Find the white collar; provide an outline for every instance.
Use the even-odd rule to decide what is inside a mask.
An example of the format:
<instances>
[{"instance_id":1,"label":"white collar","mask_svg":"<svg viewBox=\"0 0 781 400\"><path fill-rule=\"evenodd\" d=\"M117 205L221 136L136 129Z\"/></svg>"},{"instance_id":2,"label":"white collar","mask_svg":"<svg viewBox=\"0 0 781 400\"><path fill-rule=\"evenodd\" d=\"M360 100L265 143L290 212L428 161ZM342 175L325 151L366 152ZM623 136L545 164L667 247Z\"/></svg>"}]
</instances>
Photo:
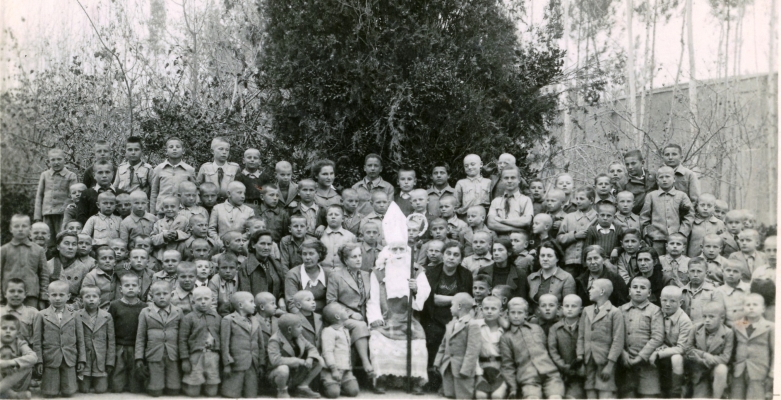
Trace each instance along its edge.
<instances>
[{"instance_id":1,"label":"white collar","mask_svg":"<svg viewBox=\"0 0 781 400\"><path fill-rule=\"evenodd\" d=\"M601 233L609 233L610 231L614 231L616 230L614 224L612 224L607 228L602 228L601 226L597 225L597 230Z\"/></svg>"},{"instance_id":2,"label":"white collar","mask_svg":"<svg viewBox=\"0 0 781 400\"><path fill-rule=\"evenodd\" d=\"M102 187L98 184L96 184L93 188L97 193L101 188ZM108 185L108 188L113 191L116 191L116 189L113 184L109 184L111 185Z\"/></svg>"},{"instance_id":3,"label":"white collar","mask_svg":"<svg viewBox=\"0 0 781 400\"><path fill-rule=\"evenodd\" d=\"M256 170L257 171L250 173L246 168L241 172L245 175L252 178L259 178L261 174L261 173L260 169Z\"/></svg>"},{"instance_id":4,"label":"white collar","mask_svg":"<svg viewBox=\"0 0 781 400\"><path fill-rule=\"evenodd\" d=\"M301 280L301 286L305 289L309 287L312 282L305 270L305 266L302 264L300 268ZM326 279L325 274L323 268L318 265L319 273L313 284L310 286L317 286L317 282L321 282L323 286L326 286Z\"/></svg>"}]
</instances>

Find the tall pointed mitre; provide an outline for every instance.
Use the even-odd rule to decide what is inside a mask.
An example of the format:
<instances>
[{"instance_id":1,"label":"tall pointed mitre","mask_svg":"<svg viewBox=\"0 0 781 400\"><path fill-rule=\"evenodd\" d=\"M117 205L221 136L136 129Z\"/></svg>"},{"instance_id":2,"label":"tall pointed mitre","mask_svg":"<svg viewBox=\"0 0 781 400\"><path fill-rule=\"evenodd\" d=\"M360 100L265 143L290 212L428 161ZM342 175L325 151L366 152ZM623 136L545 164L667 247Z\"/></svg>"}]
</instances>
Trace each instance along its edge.
<instances>
[{"instance_id":1,"label":"tall pointed mitre","mask_svg":"<svg viewBox=\"0 0 781 400\"><path fill-rule=\"evenodd\" d=\"M385 240L388 245L397 244L402 244L406 245L408 242L408 235L407 218L399 207L395 202L391 202L382 222L382 226Z\"/></svg>"}]
</instances>

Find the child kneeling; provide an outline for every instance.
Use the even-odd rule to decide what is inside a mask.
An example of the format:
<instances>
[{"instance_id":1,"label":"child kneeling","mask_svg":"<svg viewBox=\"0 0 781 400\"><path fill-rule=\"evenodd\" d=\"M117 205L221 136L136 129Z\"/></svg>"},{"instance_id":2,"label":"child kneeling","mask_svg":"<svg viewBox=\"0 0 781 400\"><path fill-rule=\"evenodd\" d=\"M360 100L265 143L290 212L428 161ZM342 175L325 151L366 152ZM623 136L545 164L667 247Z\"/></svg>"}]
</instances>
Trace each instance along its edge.
<instances>
[{"instance_id":1,"label":"child kneeling","mask_svg":"<svg viewBox=\"0 0 781 400\"><path fill-rule=\"evenodd\" d=\"M311 390L308 386L321 372L324 362L314 345L303 338L302 333L303 329L300 316L293 314L286 314L279 318L278 325L279 331L273 334L269 340L268 347L268 378L277 389L277 398L289 397L288 390L289 385L295 386L295 396L305 398L320 398L319 394Z\"/></svg>"}]
</instances>

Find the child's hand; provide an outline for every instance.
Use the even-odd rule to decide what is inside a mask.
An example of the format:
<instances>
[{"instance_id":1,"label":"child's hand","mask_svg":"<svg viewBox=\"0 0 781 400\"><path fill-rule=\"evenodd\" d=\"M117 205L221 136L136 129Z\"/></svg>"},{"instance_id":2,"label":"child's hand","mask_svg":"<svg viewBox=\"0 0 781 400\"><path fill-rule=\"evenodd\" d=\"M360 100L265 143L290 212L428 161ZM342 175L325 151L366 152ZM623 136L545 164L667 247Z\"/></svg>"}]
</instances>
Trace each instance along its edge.
<instances>
[{"instance_id":1,"label":"child's hand","mask_svg":"<svg viewBox=\"0 0 781 400\"><path fill-rule=\"evenodd\" d=\"M185 374L189 374L191 371L192 370L190 361L188 360L190 359L183 359L182 362L181 366L182 370Z\"/></svg>"},{"instance_id":2,"label":"child's hand","mask_svg":"<svg viewBox=\"0 0 781 400\"><path fill-rule=\"evenodd\" d=\"M108 376L111 376L113 372L114 368L113 366L106 366L106 372Z\"/></svg>"},{"instance_id":3,"label":"child's hand","mask_svg":"<svg viewBox=\"0 0 781 400\"><path fill-rule=\"evenodd\" d=\"M232 369L230 365L225 365L223 370L224 374L229 375L232 373Z\"/></svg>"},{"instance_id":4,"label":"child's hand","mask_svg":"<svg viewBox=\"0 0 781 400\"><path fill-rule=\"evenodd\" d=\"M35 371L38 376L42 376L43 372L43 364L41 363L39 363L35 365Z\"/></svg>"},{"instance_id":5,"label":"child's hand","mask_svg":"<svg viewBox=\"0 0 781 400\"><path fill-rule=\"evenodd\" d=\"M609 364L603 368L603 369L600 374L600 379L604 381L608 381L611 377L613 373L613 367Z\"/></svg>"},{"instance_id":6,"label":"child's hand","mask_svg":"<svg viewBox=\"0 0 781 400\"><path fill-rule=\"evenodd\" d=\"M649 364L655 364L656 360L657 360L659 355L658 356L658 351L656 351L652 353L652 354L649 358Z\"/></svg>"},{"instance_id":7,"label":"child's hand","mask_svg":"<svg viewBox=\"0 0 781 400\"><path fill-rule=\"evenodd\" d=\"M580 240L585 239L586 235L586 231L576 231L574 235L575 238Z\"/></svg>"},{"instance_id":8,"label":"child's hand","mask_svg":"<svg viewBox=\"0 0 781 400\"><path fill-rule=\"evenodd\" d=\"M335 381L340 382L342 377L342 372L336 367L331 368L332 376L333 377Z\"/></svg>"},{"instance_id":9,"label":"child's hand","mask_svg":"<svg viewBox=\"0 0 781 400\"><path fill-rule=\"evenodd\" d=\"M322 235L325 229L326 229L325 226L321 225L317 227L314 233L314 236L318 238L320 238Z\"/></svg>"},{"instance_id":10,"label":"child's hand","mask_svg":"<svg viewBox=\"0 0 781 400\"><path fill-rule=\"evenodd\" d=\"M377 328L385 325L383 320L378 320L373 322L369 325L373 328Z\"/></svg>"},{"instance_id":11,"label":"child's hand","mask_svg":"<svg viewBox=\"0 0 781 400\"><path fill-rule=\"evenodd\" d=\"M553 222L552 226L553 230L558 231L561 225L561 221L563 220L558 219L557 220Z\"/></svg>"},{"instance_id":12,"label":"child's hand","mask_svg":"<svg viewBox=\"0 0 781 400\"><path fill-rule=\"evenodd\" d=\"M140 376L145 379L148 379L149 375L149 372L144 363L143 360L137 360L135 363L135 369Z\"/></svg>"},{"instance_id":13,"label":"child's hand","mask_svg":"<svg viewBox=\"0 0 781 400\"><path fill-rule=\"evenodd\" d=\"M307 368L305 369L311 369L313 365L313 359L311 358L307 358L308 359L304 362L304 366Z\"/></svg>"},{"instance_id":14,"label":"child's hand","mask_svg":"<svg viewBox=\"0 0 781 400\"><path fill-rule=\"evenodd\" d=\"M8 369L16 367L16 362L12 360L0 360L0 369Z\"/></svg>"},{"instance_id":15,"label":"child's hand","mask_svg":"<svg viewBox=\"0 0 781 400\"><path fill-rule=\"evenodd\" d=\"M362 321L363 319L362 315L359 313L354 313L351 315L351 319L358 320L358 321Z\"/></svg>"},{"instance_id":16,"label":"child's hand","mask_svg":"<svg viewBox=\"0 0 781 400\"><path fill-rule=\"evenodd\" d=\"M178 235L176 231L170 231L166 233L165 236L168 241L175 241L178 237Z\"/></svg>"},{"instance_id":17,"label":"child's hand","mask_svg":"<svg viewBox=\"0 0 781 400\"><path fill-rule=\"evenodd\" d=\"M86 363L84 362L78 362L77 364L76 371L79 373L83 371L86 367Z\"/></svg>"}]
</instances>

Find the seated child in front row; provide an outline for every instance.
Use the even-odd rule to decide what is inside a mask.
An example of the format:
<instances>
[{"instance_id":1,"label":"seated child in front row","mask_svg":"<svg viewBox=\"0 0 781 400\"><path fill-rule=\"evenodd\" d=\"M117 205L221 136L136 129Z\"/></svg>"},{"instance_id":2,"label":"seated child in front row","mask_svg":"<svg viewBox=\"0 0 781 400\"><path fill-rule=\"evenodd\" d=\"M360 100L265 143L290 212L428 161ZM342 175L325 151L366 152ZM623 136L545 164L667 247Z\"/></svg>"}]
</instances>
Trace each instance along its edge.
<instances>
[{"instance_id":1,"label":"seated child in front row","mask_svg":"<svg viewBox=\"0 0 781 400\"><path fill-rule=\"evenodd\" d=\"M260 330L258 320L249 318L255 311L254 297L248 292L235 292L230 299L234 312L223 318L221 324L221 341L220 345L223 369L223 383L221 387L221 393L223 397L234 398L242 397L249 398L257 397L258 389L258 376L263 374L262 366L264 365L265 349L261 349Z\"/></svg>"},{"instance_id":2,"label":"seated child in front row","mask_svg":"<svg viewBox=\"0 0 781 400\"><path fill-rule=\"evenodd\" d=\"M7 398L29 399L32 395L28 390L33 367L38 361L36 353L31 349L25 340L20 337L20 321L16 316L3 313L0 319L0 355L0 397Z\"/></svg>"},{"instance_id":3,"label":"seated child in front row","mask_svg":"<svg viewBox=\"0 0 781 400\"><path fill-rule=\"evenodd\" d=\"M765 307L765 300L760 294L752 293L746 296L744 303L745 318L735 323L734 332L736 341L735 346L731 386L731 399L767 399L773 397L774 363L774 324L762 317Z\"/></svg>"},{"instance_id":4,"label":"seated child in front row","mask_svg":"<svg viewBox=\"0 0 781 400\"><path fill-rule=\"evenodd\" d=\"M83 325L84 339L86 350L86 368L79 373L79 392L88 394L92 388L95 393L105 393L108 389L108 380L113 371L115 362L115 329L113 319L109 313L99 308L101 301L101 290L95 286L82 285L80 293L83 307L78 314Z\"/></svg>"},{"instance_id":5,"label":"seated child in front row","mask_svg":"<svg viewBox=\"0 0 781 400\"><path fill-rule=\"evenodd\" d=\"M316 398L320 396L309 388L309 384L318 377L324 365L323 361L315 346L302 336L303 329L301 320L298 316L291 314L284 314L278 321L279 331L273 334L269 339L267 352L268 358L267 379L277 388L277 398L288 397L288 386L295 387L294 395L297 397ZM293 349L292 353L287 349Z\"/></svg>"},{"instance_id":6,"label":"seated child in front row","mask_svg":"<svg viewBox=\"0 0 781 400\"><path fill-rule=\"evenodd\" d=\"M121 298L111 302L108 311L114 323L115 341L115 358L113 374L110 374L110 386L113 393L125 392L140 393L142 388L140 377L140 371L135 370L135 346L140 312L147 307L146 303L139 300L139 278L133 274L125 274L119 279L121 286Z\"/></svg>"},{"instance_id":7,"label":"seated child in front row","mask_svg":"<svg viewBox=\"0 0 781 400\"><path fill-rule=\"evenodd\" d=\"M502 375L508 386L508 393L507 397L512 399L519 397L518 391L520 390L524 398L543 398L560 399L564 394L565 389L560 375L547 350L545 334L539 326L526 322L529 306L524 298L513 298L508 303L508 315L512 327L502 335L499 344L502 363L501 368Z\"/></svg>"},{"instance_id":8,"label":"seated child in front row","mask_svg":"<svg viewBox=\"0 0 781 400\"><path fill-rule=\"evenodd\" d=\"M48 289L50 306L37 314L34 320L34 329L33 348L37 355L36 372L42 376L41 383L41 392L46 397L71 396L77 392L77 373L84 371L86 363L86 354L81 317L66 304L70 297L69 284L61 279L49 284Z\"/></svg>"},{"instance_id":9,"label":"seated child in front row","mask_svg":"<svg viewBox=\"0 0 781 400\"><path fill-rule=\"evenodd\" d=\"M474 397L475 379L475 371L481 351L481 333L480 326L472 321L472 309L474 305L474 301L468 293L457 293L453 298L450 310L454 318L445 326L445 333L435 358L433 366L438 369L442 377L442 387L445 398L470 399Z\"/></svg>"},{"instance_id":10,"label":"seated child in front row","mask_svg":"<svg viewBox=\"0 0 781 400\"><path fill-rule=\"evenodd\" d=\"M692 385L694 398L708 398L721 399L728 381L728 366L733 353L734 339L734 331L722 323L725 315L725 309L723 303L717 302L711 302L704 305L702 312L702 322L696 325L690 337L689 348L686 353L685 367Z\"/></svg>"},{"instance_id":11,"label":"seated child in front row","mask_svg":"<svg viewBox=\"0 0 781 400\"><path fill-rule=\"evenodd\" d=\"M585 398L584 383L584 367L575 363L577 356L576 352L580 317L582 309L582 300L578 295L570 294L563 298L561 308L563 317L550 328L548 335L548 349L551 358L558 368L566 386L565 398L578 399Z\"/></svg>"},{"instance_id":12,"label":"seated child in front row","mask_svg":"<svg viewBox=\"0 0 781 400\"><path fill-rule=\"evenodd\" d=\"M184 315L180 308L170 303L171 293L171 286L165 281L155 281L150 288L150 294L153 303L148 307L142 310L139 316L135 352L135 372L144 375L148 375L147 394L153 397L158 397L164 393L171 396L179 394L181 386L181 373L179 363L178 340L180 323Z\"/></svg>"},{"instance_id":13,"label":"seated child in front row","mask_svg":"<svg viewBox=\"0 0 781 400\"><path fill-rule=\"evenodd\" d=\"M474 319L481 332L481 343L476 374L475 397L479 399L504 399L507 392L507 384L500 373L501 365L499 342L505 330L499 325L499 319L502 307L500 298L489 296L481 299L481 319Z\"/></svg>"},{"instance_id":14,"label":"seated child in front row","mask_svg":"<svg viewBox=\"0 0 781 400\"><path fill-rule=\"evenodd\" d=\"M666 286L661 293L661 307L664 318L670 323L665 322L665 328L663 344L654 351L649 359L649 363L657 365L661 382L669 383L662 387L663 398L680 398L682 393L684 381L684 353L688 346L693 327L690 319L681 308L682 294L681 288L674 286Z\"/></svg>"},{"instance_id":15,"label":"seated child in front row","mask_svg":"<svg viewBox=\"0 0 781 400\"><path fill-rule=\"evenodd\" d=\"M324 306L323 313L327 325L321 332L322 357L324 361L324 368L321 372L321 377L327 398L336 398L343 394L349 397L354 397L358 395L359 391L358 383L352 372L351 355L351 342L350 335L344 324L350 317L349 310L336 301Z\"/></svg>"},{"instance_id":16,"label":"seated child in front row","mask_svg":"<svg viewBox=\"0 0 781 400\"><path fill-rule=\"evenodd\" d=\"M179 353L183 375L183 390L186 395L192 397L198 397L202 392L204 396L211 397L217 396L220 379L220 337L222 319L211 306L212 294L207 287L198 287L193 290L194 309L182 319L179 332Z\"/></svg>"}]
</instances>

